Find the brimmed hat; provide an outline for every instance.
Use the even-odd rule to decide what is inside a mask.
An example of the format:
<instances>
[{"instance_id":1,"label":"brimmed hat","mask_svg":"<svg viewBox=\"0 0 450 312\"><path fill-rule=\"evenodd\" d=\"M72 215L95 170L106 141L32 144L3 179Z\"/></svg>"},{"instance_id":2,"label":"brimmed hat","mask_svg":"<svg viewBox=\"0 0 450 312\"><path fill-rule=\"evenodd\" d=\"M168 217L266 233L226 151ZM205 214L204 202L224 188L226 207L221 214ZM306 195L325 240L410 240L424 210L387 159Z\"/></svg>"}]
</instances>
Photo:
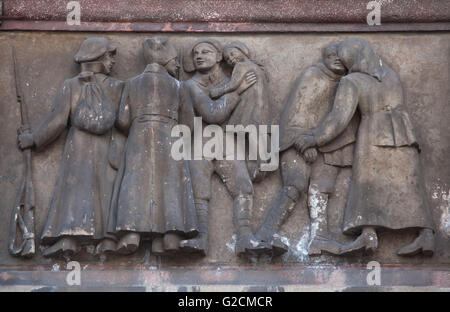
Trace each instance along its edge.
<instances>
[{"instance_id":1,"label":"brimmed hat","mask_svg":"<svg viewBox=\"0 0 450 312\"><path fill-rule=\"evenodd\" d=\"M198 45L202 43L206 43L211 45L217 50L220 55L221 59L222 57L222 46L220 42L214 39L210 38L203 38L197 40L190 46L188 48L185 52L183 58L183 66L185 71L188 72L192 72L196 69L195 68L193 60L193 49Z\"/></svg>"},{"instance_id":2,"label":"brimmed hat","mask_svg":"<svg viewBox=\"0 0 450 312\"><path fill-rule=\"evenodd\" d=\"M107 38L100 37L92 37L83 41L78 51L74 57L75 61L79 63L94 61L103 56L107 52L116 53L117 49L116 46L110 44Z\"/></svg>"}]
</instances>

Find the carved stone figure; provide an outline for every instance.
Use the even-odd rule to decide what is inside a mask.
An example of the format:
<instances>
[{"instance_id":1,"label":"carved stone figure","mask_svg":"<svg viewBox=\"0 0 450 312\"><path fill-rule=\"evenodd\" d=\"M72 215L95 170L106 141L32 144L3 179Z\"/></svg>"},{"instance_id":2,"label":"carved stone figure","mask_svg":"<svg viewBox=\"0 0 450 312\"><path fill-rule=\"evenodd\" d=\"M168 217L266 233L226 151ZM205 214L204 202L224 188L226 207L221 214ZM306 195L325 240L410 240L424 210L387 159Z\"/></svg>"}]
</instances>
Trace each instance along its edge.
<instances>
[{"instance_id":1,"label":"carved stone figure","mask_svg":"<svg viewBox=\"0 0 450 312\"><path fill-rule=\"evenodd\" d=\"M159 255L177 251L181 239L191 238L199 234L190 175L187 162L174 160L171 156L171 148L174 138L171 137L171 130L179 121L183 122L183 112L187 110L186 118L193 118L192 107L184 110L180 101L180 84L177 79L179 67L177 52L166 37L155 37L144 40L143 46L144 55L147 65L143 73L127 81L123 92L116 124L128 136L124 153L115 181L109 225L109 231L120 237L117 248L119 253L128 254L136 251L141 239L152 239L152 253Z\"/></svg>"},{"instance_id":2,"label":"carved stone figure","mask_svg":"<svg viewBox=\"0 0 450 312\"><path fill-rule=\"evenodd\" d=\"M106 233L106 226L109 210L112 187L115 173L108 160L108 154L113 126L123 87L123 82L108 76L113 65L116 48L104 38L89 38L84 41L75 57L75 61L81 64L81 73L75 77L65 81L59 91L51 110L38 126L30 132L24 132L19 135L19 144L22 149L32 146L40 149L52 142L69 126L57 182L50 205L48 217L41 236L42 244L51 246L44 251L44 257L60 254L72 254L80 251L80 245L86 243L101 242L98 249L105 251L115 251L114 237Z\"/></svg>"},{"instance_id":3,"label":"carved stone figure","mask_svg":"<svg viewBox=\"0 0 450 312\"><path fill-rule=\"evenodd\" d=\"M252 241L255 242L251 227L251 213L253 201L253 186L244 161L234 160L201 159L203 160L190 160L196 209L198 214L200 231L198 238L182 241L181 248L185 251L206 254L208 246L208 207L211 196L211 181L213 173L217 173L224 183L234 200L234 216L237 232L236 254L240 255L245 253L252 245ZM229 119L233 119L234 113L240 99L239 95L257 81L254 73L248 73L238 89L232 93L228 93L215 100L210 99L209 93L212 88L221 87L230 81L220 66L222 59L222 45L214 39L200 39L194 43L188 51L184 61L185 71L196 71L192 78L183 83L184 94L183 99L191 104L197 115L201 116L206 123L212 124L225 125Z\"/></svg>"},{"instance_id":4,"label":"carved stone figure","mask_svg":"<svg viewBox=\"0 0 450 312\"><path fill-rule=\"evenodd\" d=\"M412 243L398 250L396 254L404 256L420 253L432 255L434 251L434 228L423 186L418 150L418 146L410 119L405 107L403 89L398 76L374 51L367 41L361 38L350 38L340 43L338 55L350 73L340 81L332 111L325 118L311 133L302 135L297 143L302 152L313 146L323 147L344 131L358 108L361 114L361 122L359 127L355 149L352 180L344 217L343 231L347 234L359 234L358 238L342 248L341 253L345 254L359 250L374 250L378 245L377 232L387 230L415 229L420 233Z\"/></svg>"},{"instance_id":5,"label":"carved stone figure","mask_svg":"<svg viewBox=\"0 0 450 312\"><path fill-rule=\"evenodd\" d=\"M270 116L268 78L261 62L252 58L249 48L242 42L238 41L234 41L226 44L223 49L224 60L233 68L231 80L224 85L210 90L210 94L213 99L217 98L227 93L233 92L237 90L245 79L247 74L253 73L256 77L256 83L241 93L239 103L233 112L227 124L232 125L241 125L245 127L249 125L270 125ZM259 181L263 179L265 175L260 169L261 159L250 160L247 152L247 167L252 181Z\"/></svg>"},{"instance_id":6,"label":"carved stone figure","mask_svg":"<svg viewBox=\"0 0 450 312\"><path fill-rule=\"evenodd\" d=\"M308 192L308 205L311 216L311 235L310 254L320 254L322 250L338 255L340 244L329 238L327 218L327 212L328 198L334 191L335 184L340 168L350 166L352 162L353 146L358 121L356 116L342 134L326 145L318 149L312 148L305 151L303 155L298 152L295 147L296 139L306 131L318 125L331 109L338 84L341 77L345 74L346 70L337 55L337 43L333 43L322 50L322 61L307 68L295 82L283 110L280 122L280 134L281 170L283 181L283 187L272 202L263 224L259 228L256 234L256 238L261 241L260 245L265 246L266 250L276 255L286 252L288 247L282 242L277 231L291 212L302 193Z\"/></svg>"}]
</instances>

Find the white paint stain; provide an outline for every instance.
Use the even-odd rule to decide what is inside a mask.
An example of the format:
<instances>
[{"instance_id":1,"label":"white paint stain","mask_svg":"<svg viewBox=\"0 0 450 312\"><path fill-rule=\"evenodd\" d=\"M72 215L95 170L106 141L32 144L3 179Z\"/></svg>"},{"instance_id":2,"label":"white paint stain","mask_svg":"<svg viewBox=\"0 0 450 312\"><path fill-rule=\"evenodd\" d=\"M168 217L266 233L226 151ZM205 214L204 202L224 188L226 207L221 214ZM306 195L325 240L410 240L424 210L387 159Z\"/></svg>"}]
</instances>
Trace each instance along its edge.
<instances>
[{"instance_id":1,"label":"white paint stain","mask_svg":"<svg viewBox=\"0 0 450 312\"><path fill-rule=\"evenodd\" d=\"M53 264L52 269L51 271L54 272L59 272L60 271L60 267L59 264Z\"/></svg>"},{"instance_id":2,"label":"white paint stain","mask_svg":"<svg viewBox=\"0 0 450 312\"><path fill-rule=\"evenodd\" d=\"M433 201L438 201L438 206L441 211L441 214L439 227L441 231L449 237L450 237L450 190L437 184L436 183L432 196Z\"/></svg>"},{"instance_id":3,"label":"white paint stain","mask_svg":"<svg viewBox=\"0 0 450 312\"><path fill-rule=\"evenodd\" d=\"M326 225L326 219L327 199L323 197L321 193L318 190L317 186L313 184L309 187L308 202L311 218L311 241L316 235L321 226Z\"/></svg>"}]
</instances>

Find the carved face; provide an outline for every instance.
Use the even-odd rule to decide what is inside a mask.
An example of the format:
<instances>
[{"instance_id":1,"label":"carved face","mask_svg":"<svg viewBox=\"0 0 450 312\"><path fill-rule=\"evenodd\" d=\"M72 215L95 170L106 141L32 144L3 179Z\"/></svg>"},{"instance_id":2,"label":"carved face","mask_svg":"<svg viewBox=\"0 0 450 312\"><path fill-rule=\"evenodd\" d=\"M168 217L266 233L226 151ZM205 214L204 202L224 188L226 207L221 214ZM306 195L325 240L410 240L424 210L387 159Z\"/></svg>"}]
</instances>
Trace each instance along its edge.
<instances>
[{"instance_id":1,"label":"carved face","mask_svg":"<svg viewBox=\"0 0 450 312\"><path fill-rule=\"evenodd\" d=\"M341 75L345 74L346 70L345 66L344 65L340 59L338 55L338 52L337 45L333 44L326 48L324 52L323 59L324 63L328 69L339 75Z\"/></svg>"},{"instance_id":2,"label":"carved face","mask_svg":"<svg viewBox=\"0 0 450 312\"><path fill-rule=\"evenodd\" d=\"M169 61L165 66L166 69L169 73L171 75L177 79L179 78L179 75L180 65L177 57L170 59Z\"/></svg>"},{"instance_id":3,"label":"carved face","mask_svg":"<svg viewBox=\"0 0 450 312\"><path fill-rule=\"evenodd\" d=\"M109 74L113 67L115 63L115 54L111 53L112 52L108 52L101 58L101 62L103 63L105 70L105 74Z\"/></svg>"},{"instance_id":4,"label":"carved face","mask_svg":"<svg viewBox=\"0 0 450 312\"><path fill-rule=\"evenodd\" d=\"M201 43L194 47L193 52L193 57L194 65L196 69L202 71L206 71L212 68L220 61L220 57L218 51L211 44L205 43Z\"/></svg>"},{"instance_id":5,"label":"carved face","mask_svg":"<svg viewBox=\"0 0 450 312\"><path fill-rule=\"evenodd\" d=\"M243 61L247 58L246 57L239 49L235 48L227 48L224 52L224 57L226 61L230 66L234 67L238 62Z\"/></svg>"}]
</instances>

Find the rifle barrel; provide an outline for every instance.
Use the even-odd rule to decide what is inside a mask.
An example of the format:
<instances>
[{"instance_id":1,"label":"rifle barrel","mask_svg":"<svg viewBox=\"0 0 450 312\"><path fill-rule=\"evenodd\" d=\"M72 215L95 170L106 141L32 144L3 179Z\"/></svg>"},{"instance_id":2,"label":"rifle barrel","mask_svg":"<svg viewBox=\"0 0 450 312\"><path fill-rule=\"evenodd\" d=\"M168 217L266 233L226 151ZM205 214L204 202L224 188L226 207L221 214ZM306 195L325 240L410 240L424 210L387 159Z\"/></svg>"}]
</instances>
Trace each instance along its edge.
<instances>
[{"instance_id":1,"label":"rifle barrel","mask_svg":"<svg viewBox=\"0 0 450 312\"><path fill-rule=\"evenodd\" d=\"M20 72L19 71L15 47L13 47L12 50L14 69L14 73L15 85L17 102L19 103L20 107L21 116L21 120L22 126L27 127L29 126L27 107L26 107L24 99L21 88Z\"/></svg>"}]
</instances>

